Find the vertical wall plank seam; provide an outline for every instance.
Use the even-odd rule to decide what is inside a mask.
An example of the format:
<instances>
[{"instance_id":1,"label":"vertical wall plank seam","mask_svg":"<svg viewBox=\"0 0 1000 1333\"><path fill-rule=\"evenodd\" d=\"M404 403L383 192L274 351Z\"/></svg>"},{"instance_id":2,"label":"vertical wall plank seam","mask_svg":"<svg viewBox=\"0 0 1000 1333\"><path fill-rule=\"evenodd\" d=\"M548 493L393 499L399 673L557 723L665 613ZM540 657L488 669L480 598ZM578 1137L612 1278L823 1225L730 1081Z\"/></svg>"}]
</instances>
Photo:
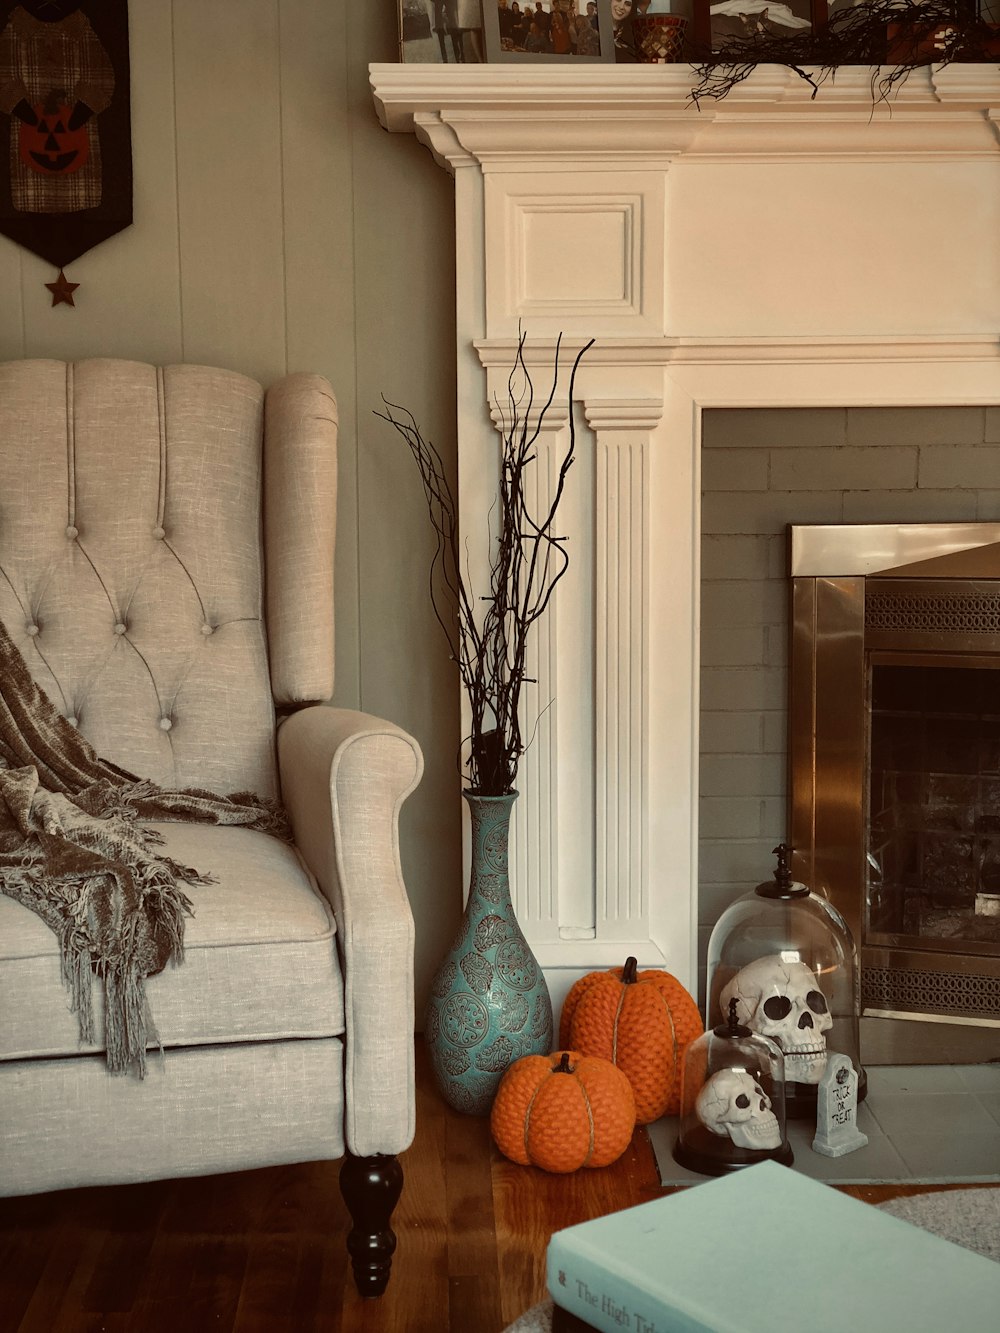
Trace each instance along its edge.
<instances>
[{"instance_id":1,"label":"vertical wall plank seam","mask_svg":"<svg viewBox=\"0 0 1000 1333\"><path fill-rule=\"evenodd\" d=\"M175 183L178 301L181 362L186 363L186 344L184 302L183 262L183 248L181 240L182 212L180 200L181 186L177 116L178 97L177 80L176 9L175 0L171 0L170 40L171 44L171 81L173 92L173 105L172 110Z\"/></svg>"},{"instance_id":2,"label":"vertical wall plank seam","mask_svg":"<svg viewBox=\"0 0 1000 1333\"><path fill-rule=\"evenodd\" d=\"M26 274L26 253L20 246L18 258L20 279L19 286L21 341L21 352L23 358L28 356L25 290Z\"/></svg>"},{"instance_id":3,"label":"vertical wall plank seam","mask_svg":"<svg viewBox=\"0 0 1000 1333\"><path fill-rule=\"evenodd\" d=\"M350 242L351 308L353 316L354 348L353 368L354 382L354 437L356 465L354 471L354 492L353 496L355 543L355 581L354 594L357 631L355 645L358 709L365 710L365 680L363 666L364 623L361 590L361 535L363 530L361 508L360 423L360 355L357 312L358 300L356 265L358 220L355 176L357 165L354 150L354 117L347 115L347 132L350 168L350 215L351 219ZM343 87L349 103L352 92L351 72L349 54L352 49L352 15L355 8L348 4L345 8L343 53L344 71Z\"/></svg>"},{"instance_id":4,"label":"vertical wall plank seam","mask_svg":"<svg viewBox=\"0 0 1000 1333\"><path fill-rule=\"evenodd\" d=\"M285 182L284 94L285 84L283 77L282 11L280 0L273 0L277 38L277 68L278 160L278 177L281 196L281 245L283 278L282 289L283 373L288 374L290 369L289 362L288 282L287 217L288 200Z\"/></svg>"}]
</instances>

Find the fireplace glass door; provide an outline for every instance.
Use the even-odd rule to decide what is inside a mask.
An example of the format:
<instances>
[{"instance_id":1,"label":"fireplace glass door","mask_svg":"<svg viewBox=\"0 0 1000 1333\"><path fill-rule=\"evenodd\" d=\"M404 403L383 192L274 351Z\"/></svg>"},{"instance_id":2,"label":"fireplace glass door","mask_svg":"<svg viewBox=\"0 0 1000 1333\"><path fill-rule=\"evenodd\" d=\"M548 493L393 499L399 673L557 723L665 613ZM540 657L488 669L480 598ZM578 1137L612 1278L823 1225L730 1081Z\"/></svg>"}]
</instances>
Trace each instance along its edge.
<instances>
[{"instance_id":1,"label":"fireplace glass door","mask_svg":"<svg viewBox=\"0 0 1000 1333\"><path fill-rule=\"evenodd\" d=\"M1000 941L1000 680L995 659L876 653L869 654L868 832L865 937L867 943L951 950L958 942L965 953L990 952Z\"/></svg>"}]
</instances>

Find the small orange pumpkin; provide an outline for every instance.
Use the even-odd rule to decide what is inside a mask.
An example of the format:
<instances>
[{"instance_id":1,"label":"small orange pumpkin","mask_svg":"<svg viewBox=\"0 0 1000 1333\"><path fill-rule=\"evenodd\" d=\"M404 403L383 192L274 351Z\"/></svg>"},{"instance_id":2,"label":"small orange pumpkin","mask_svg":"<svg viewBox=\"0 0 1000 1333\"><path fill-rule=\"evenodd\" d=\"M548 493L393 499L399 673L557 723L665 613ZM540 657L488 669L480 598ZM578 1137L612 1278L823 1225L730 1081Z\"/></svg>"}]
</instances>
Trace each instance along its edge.
<instances>
[{"instance_id":1,"label":"small orange pumpkin","mask_svg":"<svg viewBox=\"0 0 1000 1333\"><path fill-rule=\"evenodd\" d=\"M491 1132L500 1152L519 1165L534 1165L552 1173L570 1173L582 1167L604 1167L618 1159L630 1143L636 1122L634 1097L628 1079L608 1061L564 1049L548 1056L532 1055L520 1058L506 1071L498 1088L491 1114Z\"/></svg>"},{"instance_id":2,"label":"small orange pumpkin","mask_svg":"<svg viewBox=\"0 0 1000 1333\"><path fill-rule=\"evenodd\" d=\"M624 967L588 974L576 982L565 999L560 1021L559 1044L612 1061L629 1079L635 1098L638 1124L647 1124L666 1114L678 1114L684 1048L704 1030L697 1004L677 979L661 969L637 970L636 958L629 956Z\"/></svg>"}]
</instances>

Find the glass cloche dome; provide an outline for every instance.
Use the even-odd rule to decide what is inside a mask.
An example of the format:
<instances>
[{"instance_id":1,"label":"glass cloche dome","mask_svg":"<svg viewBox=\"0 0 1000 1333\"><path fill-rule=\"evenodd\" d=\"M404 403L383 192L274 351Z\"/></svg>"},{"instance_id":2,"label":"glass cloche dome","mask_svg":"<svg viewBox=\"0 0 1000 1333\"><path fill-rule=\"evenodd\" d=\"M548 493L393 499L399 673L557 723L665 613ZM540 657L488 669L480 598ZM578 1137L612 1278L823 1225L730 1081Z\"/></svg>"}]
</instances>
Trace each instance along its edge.
<instances>
[{"instance_id":1,"label":"glass cloche dome","mask_svg":"<svg viewBox=\"0 0 1000 1333\"><path fill-rule=\"evenodd\" d=\"M754 1033L737 1019L738 999L730 1000L727 1021L707 1031L687 1047L682 1071L680 1124L673 1156L681 1165L703 1174L721 1175L770 1158L789 1166L794 1157L786 1136L784 1059L778 1043Z\"/></svg>"},{"instance_id":2,"label":"glass cloche dome","mask_svg":"<svg viewBox=\"0 0 1000 1333\"><path fill-rule=\"evenodd\" d=\"M818 1086L830 1052L848 1055L859 1075L858 1100L866 1094L866 1078L859 1055L857 956L854 942L845 920L829 901L792 879L789 867L790 848L784 842L774 849L778 861L774 877L736 900L721 916L710 937L707 962L706 1028L727 1018L734 999L738 1021L778 1044L784 1056L786 1110L790 1119L815 1116Z\"/></svg>"}]
</instances>

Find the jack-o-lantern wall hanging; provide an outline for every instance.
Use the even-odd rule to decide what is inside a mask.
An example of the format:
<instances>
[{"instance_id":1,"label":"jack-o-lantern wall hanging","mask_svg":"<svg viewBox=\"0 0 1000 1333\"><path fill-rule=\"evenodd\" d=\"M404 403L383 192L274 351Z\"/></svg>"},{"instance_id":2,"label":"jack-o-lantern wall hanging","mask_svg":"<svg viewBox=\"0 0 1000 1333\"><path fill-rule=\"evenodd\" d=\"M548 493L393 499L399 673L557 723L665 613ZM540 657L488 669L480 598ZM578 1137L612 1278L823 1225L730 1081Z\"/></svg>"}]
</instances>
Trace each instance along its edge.
<instances>
[{"instance_id":1,"label":"jack-o-lantern wall hanging","mask_svg":"<svg viewBox=\"0 0 1000 1333\"><path fill-rule=\"evenodd\" d=\"M67 281L61 270L73 260L132 223L132 178L127 0L0 0L0 139L6 130L7 146L0 153L0 233L60 268L59 280L46 285L52 293L52 304L74 304L72 292L77 285Z\"/></svg>"},{"instance_id":2,"label":"jack-o-lantern wall hanging","mask_svg":"<svg viewBox=\"0 0 1000 1333\"><path fill-rule=\"evenodd\" d=\"M88 163L90 156L90 130L74 108L60 101L57 97L31 107L35 123L22 122L18 128L20 155L22 162L29 170L49 177L68 176L80 170Z\"/></svg>"}]
</instances>

